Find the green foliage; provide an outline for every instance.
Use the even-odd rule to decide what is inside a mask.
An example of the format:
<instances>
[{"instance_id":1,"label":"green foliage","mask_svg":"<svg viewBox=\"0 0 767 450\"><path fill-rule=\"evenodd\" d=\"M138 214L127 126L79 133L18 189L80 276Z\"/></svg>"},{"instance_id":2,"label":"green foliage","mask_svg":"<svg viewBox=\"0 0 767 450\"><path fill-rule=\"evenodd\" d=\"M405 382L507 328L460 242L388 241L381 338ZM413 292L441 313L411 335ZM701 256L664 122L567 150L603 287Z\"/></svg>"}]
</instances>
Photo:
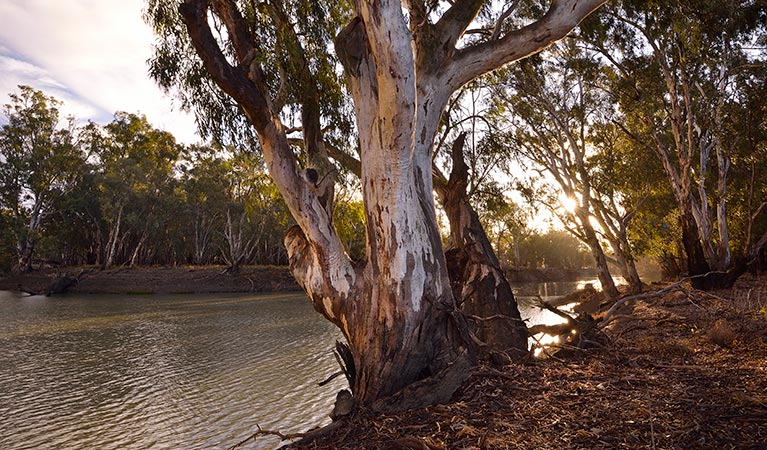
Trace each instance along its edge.
<instances>
[{"instance_id":1,"label":"green foliage","mask_svg":"<svg viewBox=\"0 0 767 450\"><path fill-rule=\"evenodd\" d=\"M301 0L282 2L251 2L242 0L236 2L249 25L250 37L258 49L254 59L264 70L271 96L279 101L284 119L296 118L301 112L298 105L302 102L307 80L302 71L309 70L319 96L317 104L320 110L327 141L340 146L354 145L349 139L353 132L352 108L338 69L340 64L332 50L332 40L338 30L350 20L351 7L349 1L315 0ZM183 107L194 112L198 127L203 135L219 142L231 143L242 148L258 148L257 140L242 111L231 98L216 86L197 57L185 27L181 21L176 0L148 0L143 19L153 27L157 39L150 62L150 76L161 86L178 97ZM221 26L217 23L218 41L226 42ZM234 61L234 50L227 46L228 58ZM298 62L303 54L306 58L309 68Z\"/></svg>"},{"instance_id":2,"label":"green foliage","mask_svg":"<svg viewBox=\"0 0 767 450\"><path fill-rule=\"evenodd\" d=\"M551 230L543 234L534 233L520 243L521 267L535 268L554 267L558 268L575 269L593 266L593 261L588 252L578 240L565 231Z\"/></svg>"},{"instance_id":3,"label":"green foliage","mask_svg":"<svg viewBox=\"0 0 767 450\"><path fill-rule=\"evenodd\" d=\"M344 244L347 252L352 259L356 261L360 261L364 260L366 253L366 243L365 239L366 225L364 206L355 189L351 189L347 186L338 195L333 213L334 222L340 238Z\"/></svg>"},{"instance_id":4,"label":"green foliage","mask_svg":"<svg viewBox=\"0 0 767 450\"><path fill-rule=\"evenodd\" d=\"M22 88L22 95L12 95L12 104L6 106L7 124L0 133L0 174L3 178L0 209L0 272L9 270L17 259L16 248L30 236L38 259L54 264L72 265L91 264L173 264L222 262L227 244L227 212L244 242L251 242L240 263L287 264L287 258L282 241L293 221L275 186L266 175L259 155L232 147L210 146L180 146L169 133L153 128L144 116L119 111L112 122L104 126L89 123L80 127L58 128L57 101L29 88ZM355 243L355 251L364 253L364 240L353 223L352 214L345 218L350 224L346 239ZM39 225L32 230L27 227L35 210L40 213ZM354 212L359 205L350 205Z\"/></svg>"},{"instance_id":5,"label":"green foliage","mask_svg":"<svg viewBox=\"0 0 767 450\"><path fill-rule=\"evenodd\" d=\"M65 126L61 127L58 108L59 101L27 86L19 86L20 94L10 94L11 103L4 106L4 112L7 122L0 131L0 208L15 240L20 270L31 270L31 260L36 242L40 235L40 228L53 212L54 202L74 186L84 159L74 143L72 120Z\"/></svg>"}]
</instances>

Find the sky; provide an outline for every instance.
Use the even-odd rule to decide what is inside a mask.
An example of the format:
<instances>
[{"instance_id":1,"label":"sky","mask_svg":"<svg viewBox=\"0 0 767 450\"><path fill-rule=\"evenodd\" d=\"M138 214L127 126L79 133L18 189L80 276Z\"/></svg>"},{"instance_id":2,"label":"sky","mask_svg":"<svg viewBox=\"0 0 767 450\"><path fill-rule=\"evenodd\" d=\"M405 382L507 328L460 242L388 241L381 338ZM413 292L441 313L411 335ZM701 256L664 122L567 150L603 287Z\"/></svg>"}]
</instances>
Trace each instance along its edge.
<instances>
[{"instance_id":1,"label":"sky","mask_svg":"<svg viewBox=\"0 0 767 450\"><path fill-rule=\"evenodd\" d=\"M103 124L110 122L117 111L145 114L154 127L171 132L179 142L188 144L199 142L192 115L181 111L176 100L166 94L149 78L147 61L151 56L153 38L151 29L141 18L145 0L0 0L0 105L8 104L10 92L18 92L17 85L29 85L64 102L60 109L64 116L72 115L81 120L90 120Z\"/></svg>"}]
</instances>

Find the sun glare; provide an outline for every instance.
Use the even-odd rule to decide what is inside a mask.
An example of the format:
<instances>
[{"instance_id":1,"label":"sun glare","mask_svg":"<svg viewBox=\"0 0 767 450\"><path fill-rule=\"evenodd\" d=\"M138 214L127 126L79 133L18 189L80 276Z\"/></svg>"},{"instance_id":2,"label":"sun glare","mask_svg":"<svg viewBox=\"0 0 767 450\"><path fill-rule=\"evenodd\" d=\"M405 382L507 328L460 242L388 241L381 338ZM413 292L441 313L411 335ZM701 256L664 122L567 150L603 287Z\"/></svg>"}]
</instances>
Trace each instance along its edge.
<instances>
[{"instance_id":1,"label":"sun glare","mask_svg":"<svg viewBox=\"0 0 767 450\"><path fill-rule=\"evenodd\" d=\"M570 214L574 213L578 203L576 199L565 195L560 196L560 201L564 210Z\"/></svg>"}]
</instances>

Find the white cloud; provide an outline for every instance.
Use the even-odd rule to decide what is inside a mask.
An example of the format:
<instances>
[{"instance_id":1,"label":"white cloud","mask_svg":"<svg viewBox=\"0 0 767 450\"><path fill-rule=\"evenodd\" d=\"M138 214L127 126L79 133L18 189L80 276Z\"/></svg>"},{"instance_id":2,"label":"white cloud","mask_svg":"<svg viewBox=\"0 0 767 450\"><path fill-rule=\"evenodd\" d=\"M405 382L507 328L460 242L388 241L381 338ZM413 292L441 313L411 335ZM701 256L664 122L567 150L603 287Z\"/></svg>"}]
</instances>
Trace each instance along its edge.
<instances>
[{"instance_id":1,"label":"white cloud","mask_svg":"<svg viewBox=\"0 0 767 450\"><path fill-rule=\"evenodd\" d=\"M55 97L63 102L60 109L63 117L72 116L79 118L95 120L99 118L108 120L110 116L89 102L74 95L60 82L52 77L48 72L41 68L3 53L0 48L0 99L4 105L8 99L7 94L19 92L18 85L27 85L43 91L46 95Z\"/></svg>"},{"instance_id":2,"label":"white cloud","mask_svg":"<svg viewBox=\"0 0 767 450\"><path fill-rule=\"evenodd\" d=\"M85 114L75 114L80 118L92 119L99 122L109 121L115 111L139 112L146 115L154 126L170 131L182 142L198 142L192 116L173 109L173 100L164 94L148 77L146 61L151 55L152 34L150 28L140 19L145 2L137 0L0 0L0 15L3 19L0 37L0 94L9 93L18 84L29 84L69 103L76 103L71 109Z\"/></svg>"}]
</instances>

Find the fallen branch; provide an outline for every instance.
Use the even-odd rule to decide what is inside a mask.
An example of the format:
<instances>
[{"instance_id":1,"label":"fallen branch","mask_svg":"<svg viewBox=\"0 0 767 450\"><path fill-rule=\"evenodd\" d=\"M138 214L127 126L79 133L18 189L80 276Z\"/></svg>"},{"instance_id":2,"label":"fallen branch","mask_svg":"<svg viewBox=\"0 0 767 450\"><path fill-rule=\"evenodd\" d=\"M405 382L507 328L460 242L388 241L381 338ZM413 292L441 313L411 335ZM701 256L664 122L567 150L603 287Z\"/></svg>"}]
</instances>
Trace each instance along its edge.
<instances>
[{"instance_id":1,"label":"fallen branch","mask_svg":"<svg viewBox=\"0 0 767 450\"><path fill-rule=\"evenodd\" d=\"M258 437L271 436L275 436L281 439L281 441L300 439L299 444L305 444L325 435L329 434L337 430L346 421L338 421L328 424L330 425L303 433L291 433L285 434L277 430L264 430L258 425L256 425L258 429L256 432L234 445L228 448L227 450L234 450L242 446L251 441L256 441Z\"/></svg>"},{"instance_id":2,"label":"fallen branch","mask_svg":"<svg viewBox=\"0 0 767 450\"><path fill-rule=\"evenodd\" d=\"M331 382L331 381L339 376L344 375L346 373L342 370L331 375L326 379L325 380L318 383L318 386L324 386Z\"/></svg>"},{"instance_id":3,"label":"fallen branch","mask_svg":"<svg viewBox=\"0 0 767 450\"><path fill-rule=\"evenodd\" d=\"M496 320L506 320L516 322L521 322L523 323L528 321L528 319L519 319L508 316L502 314L498 314L486 317L482 317L470 314L464 313L464 316L471 319L482 322Z\"/></svg>"},{"instance_id":4,"label":"fallen branch","mask_svg":"<svg viewBox=\"0 0 767 450\"><path fill-rule=\"evenodd\" d=\"M537 296L538 303L536 304L539 308L547 310L565 319L569 325L574 326L575 324L575 318L564 312L552 305L543 300L540 296Z\"/></svg>"},{"instance_id":5,"label":"fallen branch","mask_svg":"<svg viewBox=\"0 0 767 450\"><path fill-rule=\"evenodd\" d=\"M660 290L651 292L624 297L617 301L605 314L602 318L600 327L603 328L609 324L614 318L613 316L618 309L627 302L635 300L640 300L660 296L678 288L683 283L692 279L704 277L717 273L723 273L719 271L712 271L705 274L686 277Z\"/></svg>"},{"instance_id":6,"label":"fallen branch","mask_svg":"<svg viewBox=\"0 0 767 450\"><path fill-rule=\"evenodd\" d=\"M259 431L257 431L245 439L234 445L228 448L227 450L233 450L238 448L252 440L255 441L258 437L265 436L274 436L279 437L282 441L303 438L307 433L296 433L284 434L279 431L275 430L265 430L260 427L260 425L256 425Z\"/></svg>"}]
</instances>

